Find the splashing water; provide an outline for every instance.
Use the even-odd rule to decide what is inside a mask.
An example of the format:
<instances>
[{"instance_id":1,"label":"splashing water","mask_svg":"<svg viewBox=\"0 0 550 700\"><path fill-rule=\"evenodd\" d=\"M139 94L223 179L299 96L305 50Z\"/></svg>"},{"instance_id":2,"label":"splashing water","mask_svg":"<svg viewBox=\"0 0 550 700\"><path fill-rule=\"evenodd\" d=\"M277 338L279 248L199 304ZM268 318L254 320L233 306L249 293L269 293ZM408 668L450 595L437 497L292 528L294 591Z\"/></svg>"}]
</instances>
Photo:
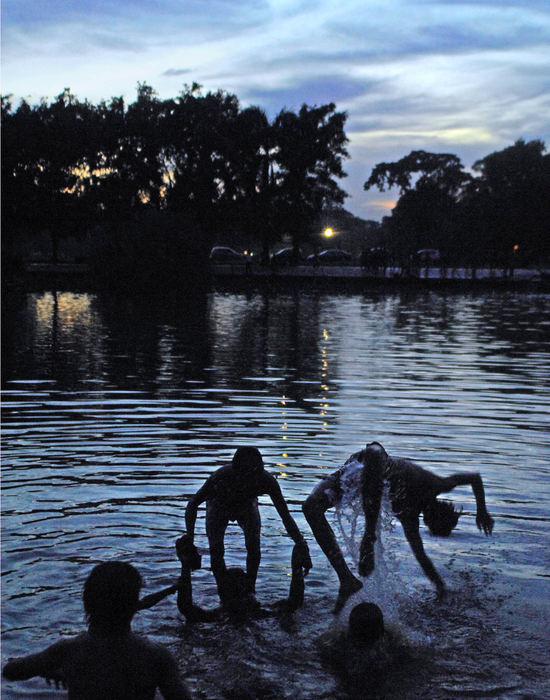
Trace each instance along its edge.
<instances>
[{"instance_id":1,"label":"splashing water","mask_svg":"<svg viewBox=\"0 0 550 700\"><path fill-rule=\"evenodd\" d=\"M375 560L375 568L371 575L364 582L364 586L353 599L353 604L357 604L359 599L368 600L377 604L382 610L386 620L399 625L401 634L418 643L425 643L429 638L408 627L404 629L399 601L404 589L403 580L400 574L400 564L395 548L396 521L392 509L389 493L389 484L386 480L383 486L381 503L376 526L376 539L374 544ZM334 512L344 551L353 566L357 571L360 555L360 543L364 527L364 517L361 493L361 478L363 466L361 462L355 460L348 464L341 478L342 497Z\"/></svg>"}]
</instances>

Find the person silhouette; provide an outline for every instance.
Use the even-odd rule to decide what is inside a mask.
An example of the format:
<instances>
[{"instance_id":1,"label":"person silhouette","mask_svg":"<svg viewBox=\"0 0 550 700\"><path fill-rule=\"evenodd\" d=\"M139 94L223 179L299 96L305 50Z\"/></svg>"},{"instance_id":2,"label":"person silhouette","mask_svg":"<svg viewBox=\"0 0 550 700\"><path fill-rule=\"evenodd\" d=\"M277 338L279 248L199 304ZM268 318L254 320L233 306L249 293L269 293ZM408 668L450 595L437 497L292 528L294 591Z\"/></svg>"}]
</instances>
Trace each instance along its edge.
<instances>
[{"instance_id":1,"label":"person silhouette","mask_svg":"<svg viewBox=\"0 0 550 700\"><path fill-rule=\"evenodd\" d=\"M194 542L195 526L198 508L201 503L206 502L206 531L209 543L211 568L218 585L226 568L224 556L224 539L226 529L230 521L236 521L243 531L247 553L246 572L250 582L252 592L254 592L261 557L260 546L261 521L258 506L258 496L265 494L269 495L289 535L297 545L296 556L307 575L311 567L311 562L308 546L290 513L277 480L265 470L261 454L258 449L251 447L241 447L236 450L231 463L216 470L189 500L185 512L186 530L191 542Z\"/></svg>"},{"instance_id":2,"label":"person silhouette","mask_svg":"<svg viewBox=\"0 0 550 700\"><path fill-rule=\"evenodd\" d=\"M456 525L461 513L449 502L437 500L437 496L461 485L471 485L475 497L477 509L476 526L488 536L492 533L494 521L487 511L483 483L479 473L456 473L446 477L440 477L407 459L390 457L380 443L372 442L362 450L351 455L342 467L319 483L304 502L303 511L316 540L337 574L340 586L334 613L338 613L351 595L364 585L350 570L325 515L328 509L341 504L343 498L361 501L365 517L365 530L361 541L358 574L366 578L374 570L374 544L384 485L388 485L392 511L402 524L405 536L417 560L427 577L435 584L439 599L445 595L445 585L424 549L419 529L419 514L423 513L425 523L433 535L447 536Z\"/></svg>"},{"instance_id":3,"label":"person silhouette","mask_svg":"<svg viewBox=\"0 0 550 700\"><path fill-rule=\"evenodd\" d=\"M180 677L176 661L170 652L162 646L131 632L131 621L139 605L139 594L142 584L140 573L129 563L112 561L95 565L84 584L83 602L88 622L88 630L74 637L63 639L37 653L9 660L3 668L2 675L6 680L25 680L38 675L62 684L68 689L68 697L83 700L153 700L157 688L165 700L187 700L192 697Z\"/></svg>"},{"instance_id":4,"label":"person silhouette","mask_svg":"<svg viewBox=\"0 0 550 700\"><path fill-rule=\"evenodd\" d=\"M386 626L382 612L379 606L372 602L362 602L353 607L349 615L347 627L343 629L330 629L318 638L318 648L322 663L334 673L351 697L383 697L374 691L390 674L390 670L407 663L411 658L411 649L397 628L391 624Z\"/></svg>"},{"instance_id":5,"label":"person silhouette","mask_svg":"<svg viewBox=\"0 0 550 700\"><path fill-rule=\"evenodd\" d=\"M304 595L304 569L299 545L294 545L291 562L292 574L288 598L274 603L266 608L260 605L255 596L249 578L241 567L228 567L220 574L218 585L221 606L213 609L204 609L193 602L191 571L200 568L200 556L187 533L176 540L176 552L181 564L181 573L177 601L178 609L188 622L209 622L219 620L226 614L233 622L240 622L252 618L267 617L277 613L291 614L303 605Z\"/></svg>"}]
</instances>

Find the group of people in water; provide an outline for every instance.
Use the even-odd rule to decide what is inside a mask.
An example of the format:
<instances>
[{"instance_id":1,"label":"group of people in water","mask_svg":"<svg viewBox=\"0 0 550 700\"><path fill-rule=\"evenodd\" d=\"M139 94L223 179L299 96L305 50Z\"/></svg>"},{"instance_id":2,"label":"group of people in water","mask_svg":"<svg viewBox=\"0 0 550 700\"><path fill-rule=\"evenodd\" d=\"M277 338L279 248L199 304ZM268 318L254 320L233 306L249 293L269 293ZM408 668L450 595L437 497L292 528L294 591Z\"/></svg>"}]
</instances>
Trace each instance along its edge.
<instances>
[{"instance_id":1,"label":"group of people in water","mask_svg":"<svg viewBox=\"0 0 550 700\"><path fill-rule=\"evenodd\" d=\"M78 636L57 642L41 652L8 661L3 670L5 679L20 680L41 676L68 687L69 698L128 700L153 699L157 688L166 700L178 700L191 697L180 677L175 659L165 648L131 632L131 621L137 611L154 605L167 596L177 592L177 607L189 622L216 620L222 615L239 618L279 613L290 614L303 605L305 579L312 565L308 545L291 515L276 478L266 471L260 451L253 447L239 447L231 462L215 471L189 500L185 511L186 533L176 540L176 552L181 564L181 576L172 586L140 599L141 576L133 566L124 562L105 562L94 566L84 585L83 601L89 629ZM471 485L476 502L476 525L485 535L491 534L494 522L487 510L482 479L478 473L457 473L442 478L407 459L390 457L379 442L373 442L349 457L341 468L319 482L303 504L303 513L318 544L339 577L339 590L333 613L338 614L352 595L362 588L363 582L349 568L326 514L329 509L340 506L344 500L361 502L365 520L365 528L359 551L358 575L367 578L375 568L374 546L383 493L386 488L393 515L401 522L405 536L415 557L426 575L435 586L439 599L445 595L445 585L425 551L420 533L419 515L433 535L448 536L456 525L461 514L449 501L438 500L438 496L462 485ZM256 581L261 558L260 543L261 522L258 505L258 496L269 495L294 545L291 559L292 575L288 598L268 608L262 607L255 598ZM216 581L221 607L206 611L193 602L191 571L201 568L201 558L194 541L198 507L206 502L206 532L209 545L211 569ZM384 637L383 613L372 603L362 602L351 610L347 640L359 647L370 647ZM225 532L230 522L237 522L244 534L246 550L246 569L225 566Z\"/></svg>"}]
</instances>

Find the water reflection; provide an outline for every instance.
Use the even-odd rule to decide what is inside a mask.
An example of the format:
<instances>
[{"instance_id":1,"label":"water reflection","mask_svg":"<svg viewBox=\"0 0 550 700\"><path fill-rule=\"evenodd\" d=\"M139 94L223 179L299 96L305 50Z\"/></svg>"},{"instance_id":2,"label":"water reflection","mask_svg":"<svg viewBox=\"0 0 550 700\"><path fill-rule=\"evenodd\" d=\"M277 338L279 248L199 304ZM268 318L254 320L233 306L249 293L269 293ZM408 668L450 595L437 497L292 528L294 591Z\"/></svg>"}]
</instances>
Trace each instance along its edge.
<instances>
[{"instance_id":1,"label":"water reflection","mask_svg":"<svg viewBox=\"0 0 550 700\"><path fill-rule=\"evenodd\" d=\"M480 695L496 687L502 666L510 669L510 678L522 677L524 663L544 671L547 635L533 620L545 619L541 601L548 598L547 557L550 535L548 515L550 446L548 427L550 345L549 296L514 294L367 293L363 295L257 292L172 295L159 300L61 292L34 293L3 300L2 554L4 655L37 648L54 632L72 633L81 627L80 590L91 563L99 559L125 558L138 565L151 589L167 585L178 572L172 543L183 527L183 508L187 499L239 444L255 444L261 449L269 469L277 473L294 517L307 535L300 506L319 476L334 469L366 440L378 439L395 454L414 458L440 474L463 470L482 472L496 526L494 539L479 545L472 493L465 490L455 498L465 508L458 531L448 542L426 537L426 548L448 583L462 594L454 607L433 609L430 592L397 531L389 534L392 578L370 581L367 595L380 594L383 603L397 602L400 623L407 619L414 638L443 640L443 649L429 647L430 664L417 670L425 697L448 697L453 677ZM335 622L330 613L336 585L322 553L311 544L314 567L308 579L306 605L293 636L263 624L240 636L231 631L184 630L171 604L140 617L144 630L172 648L190 673L192 686L214 698L228 672L226 658L251 659L290 697L334 697L330 676L319 667L314 639ZM289 549L273 509L263 502L263 555L257 592L262 602L284 597L288 591ZM199 600L206 608L215 606L215 587L207 567L196 575ZM244 548L239 535L229 531L227 552L230 565L243 564ZM395 697L414 697L405 681L395 686ZM206 547L202 510L197 527L198 545ZM525 693L539 689L523 679ZM484 683L469 668L486 675ZM221 652L213 664L212 650Z\"/></svg>"}]
</instances>

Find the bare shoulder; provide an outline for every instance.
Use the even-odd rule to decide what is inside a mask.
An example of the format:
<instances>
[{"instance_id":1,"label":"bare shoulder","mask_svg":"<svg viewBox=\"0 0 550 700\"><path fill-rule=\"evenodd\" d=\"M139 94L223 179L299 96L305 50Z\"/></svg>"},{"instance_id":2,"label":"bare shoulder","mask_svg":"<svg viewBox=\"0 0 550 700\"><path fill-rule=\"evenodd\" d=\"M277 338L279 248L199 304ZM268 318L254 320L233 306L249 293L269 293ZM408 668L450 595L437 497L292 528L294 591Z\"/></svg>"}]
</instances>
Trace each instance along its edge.
<instances>
[{"instance_id":1,"label":"bare shoulder","mask_svg":"<svg viewBox=\"0 0 550 700\"><path fill-rule=\"evenodd\" d=\"M279 491L280 489L278 482L274 475L270 473L264 469L259 477L258 481L259 491L258 495L265 493L272 493L274 490Z\"/></svg>"}]
</instances>

